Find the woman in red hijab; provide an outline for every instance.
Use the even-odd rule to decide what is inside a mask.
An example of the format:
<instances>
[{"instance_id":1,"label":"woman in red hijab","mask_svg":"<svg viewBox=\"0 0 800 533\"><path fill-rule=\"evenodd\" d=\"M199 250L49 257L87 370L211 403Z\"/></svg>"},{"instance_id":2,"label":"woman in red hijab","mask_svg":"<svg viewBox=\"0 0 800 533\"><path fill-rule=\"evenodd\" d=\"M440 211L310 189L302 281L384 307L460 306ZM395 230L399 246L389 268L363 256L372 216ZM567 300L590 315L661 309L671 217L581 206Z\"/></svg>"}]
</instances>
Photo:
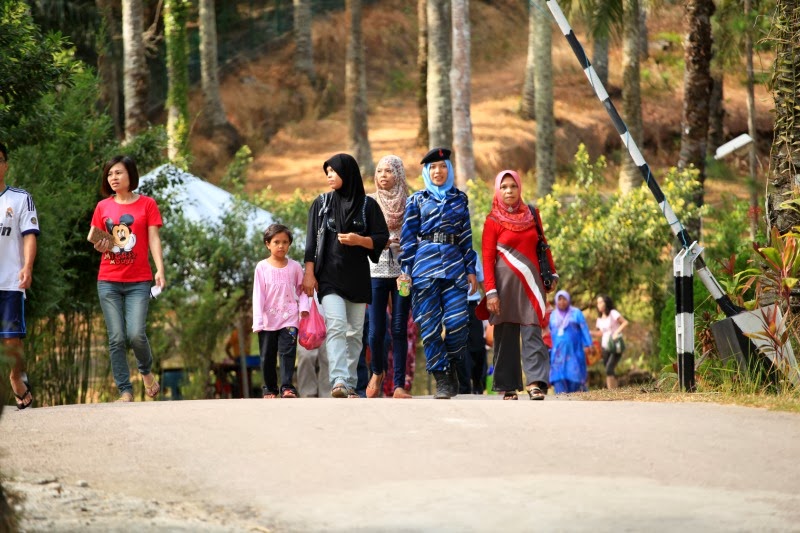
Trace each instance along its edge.
<instances>
[{"instance_id":1,"label":"woman in red hijab","mask_svg":"<svg viewBox=\"0 0 800 533\"><path fill-rule=\"evenodd\" d=\"M524 361L528 394L532 400L542 400L547 392L549 372L549 353L542 340L542 326L545 322L546 292L539 270L536 248L539 237L537 226L541 228L538 211L524 203L521 196L521 183L518 173L505 169L496 176L493 204L484 226L482 248L485 271L485 284L489 321L494 327L494 367L493 390L505 392L504 399L517 400L517 391L523 388L520 358ZM556 272L549 250L548 259L552 273ZM524 338L522 344L524 354L520 353L521 325Z\"/></svg>"}]
</instances>

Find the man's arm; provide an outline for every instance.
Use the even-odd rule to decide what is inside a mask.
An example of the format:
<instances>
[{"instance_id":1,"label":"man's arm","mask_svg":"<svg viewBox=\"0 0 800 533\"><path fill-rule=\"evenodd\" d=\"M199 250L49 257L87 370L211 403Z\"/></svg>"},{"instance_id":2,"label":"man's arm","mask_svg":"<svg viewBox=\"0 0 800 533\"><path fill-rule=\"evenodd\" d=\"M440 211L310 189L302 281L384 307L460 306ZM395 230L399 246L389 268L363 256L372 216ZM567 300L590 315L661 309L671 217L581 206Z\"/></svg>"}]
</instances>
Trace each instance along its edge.
<instances>
[{"instance_id":1,"label":"man's arm","mask_svg":"<svg viewBox=\"0 0 800 533\"><path fill-rule=\"evenodd\" d=\"M29 233L23 236L23 250L24 262L22 270L19 273L19 285L20 289L27 289L31 287L32 281L32 271L37 251L37 235L34 233Z\"/></svg>"}]
</instances>

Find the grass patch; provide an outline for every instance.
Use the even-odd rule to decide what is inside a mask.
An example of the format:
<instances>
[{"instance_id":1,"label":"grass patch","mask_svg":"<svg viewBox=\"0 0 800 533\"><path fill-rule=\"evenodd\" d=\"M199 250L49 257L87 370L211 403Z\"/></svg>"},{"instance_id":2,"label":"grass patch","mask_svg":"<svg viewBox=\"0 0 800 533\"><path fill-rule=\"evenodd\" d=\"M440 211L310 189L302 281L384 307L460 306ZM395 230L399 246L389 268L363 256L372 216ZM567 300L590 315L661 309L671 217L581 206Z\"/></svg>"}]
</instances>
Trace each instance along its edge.
<instances>
[{"instance_id":1,"label":"grass patch","mask_svg":"<svg viewBox=\"0 0 800 533\"><path fill-rule=\"evenodd\" d=\"M711 403L760 408L776 411L800 413L800 395L793 393L781 395L774 395L747 393L723 392L712 391L689 393L660 391L654 384L649 386L625 387L617 389L599 389L572 395L576 400L593 401L628 401L674 403Z\"/></svg>"}]
</instances>

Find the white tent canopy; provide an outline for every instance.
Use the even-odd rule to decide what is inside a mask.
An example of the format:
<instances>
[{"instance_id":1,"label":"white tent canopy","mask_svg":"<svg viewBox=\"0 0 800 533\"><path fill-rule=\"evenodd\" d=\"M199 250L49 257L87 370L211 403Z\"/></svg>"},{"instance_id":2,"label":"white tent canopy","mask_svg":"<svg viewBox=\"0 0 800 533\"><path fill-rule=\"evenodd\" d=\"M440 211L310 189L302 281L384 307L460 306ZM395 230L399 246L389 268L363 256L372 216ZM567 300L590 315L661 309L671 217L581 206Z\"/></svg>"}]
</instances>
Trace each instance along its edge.
<instances>
[{"instance_id":1,"label":"white tent canopy","mask_svg":"<svg viewBox=\"0 0 800 533\"><path fill-rule=\"evenodd\" d=\"M151 183L164 173L171 183L175 183L166 188L165 192L181 206L184 215L190 221L200 223L218 223L233 206L234 196L221 188L216 186L170 164L165 164L140 177L140 185ZM262 232L274 221L271 213L254 205L248 214L247 227L255 231Z\"/></svg>"}]
</instances>

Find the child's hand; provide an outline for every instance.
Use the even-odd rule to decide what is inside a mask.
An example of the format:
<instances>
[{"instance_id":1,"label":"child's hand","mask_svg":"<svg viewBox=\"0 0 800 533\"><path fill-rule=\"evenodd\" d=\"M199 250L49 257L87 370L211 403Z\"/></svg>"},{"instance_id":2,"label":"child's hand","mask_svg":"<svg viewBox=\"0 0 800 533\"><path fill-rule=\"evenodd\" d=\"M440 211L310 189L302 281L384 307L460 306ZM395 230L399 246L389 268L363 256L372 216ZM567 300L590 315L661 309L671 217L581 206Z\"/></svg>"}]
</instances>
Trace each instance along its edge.
<instances>
[{"instance_id":1,"label":"child's hand","mask_svg":"<svg viewBox=\"0 0 800 533\"><path fill-rule=\"evenodd\" d=\"M300 313L300 317L303 318L307 318L309 314L309 312L307 311L303 311Z\"/></svg>"}]
</instances>

